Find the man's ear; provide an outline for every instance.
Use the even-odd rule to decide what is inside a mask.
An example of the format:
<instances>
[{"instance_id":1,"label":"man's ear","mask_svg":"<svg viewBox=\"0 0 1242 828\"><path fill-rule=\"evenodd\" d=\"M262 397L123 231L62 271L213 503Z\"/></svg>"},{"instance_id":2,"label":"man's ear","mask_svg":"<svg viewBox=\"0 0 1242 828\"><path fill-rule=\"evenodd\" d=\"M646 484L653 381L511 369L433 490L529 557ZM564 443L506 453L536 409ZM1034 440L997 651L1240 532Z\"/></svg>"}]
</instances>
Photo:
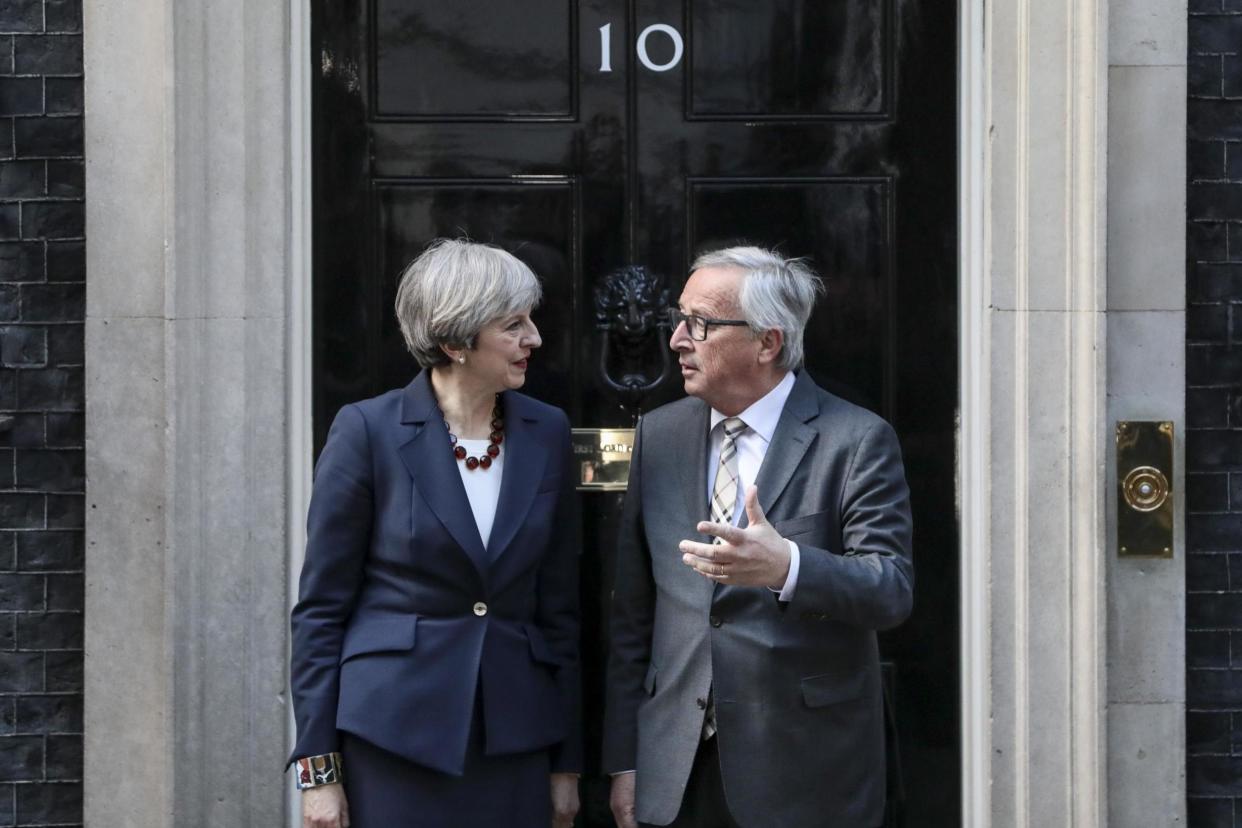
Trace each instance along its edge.
<instances>
[{"instance_id":1,"label":"man's ear","mask_svg":"<svg viewBox=\"0 0 1242 828\"><path fill-rule=\"evenodd\" d=\"M776 362L782 352L784 341L783 331L776 329L769 329L759 336L760 350L757 355L757 361L761 364L766 365Z\"/></svg>"}]
</instances>

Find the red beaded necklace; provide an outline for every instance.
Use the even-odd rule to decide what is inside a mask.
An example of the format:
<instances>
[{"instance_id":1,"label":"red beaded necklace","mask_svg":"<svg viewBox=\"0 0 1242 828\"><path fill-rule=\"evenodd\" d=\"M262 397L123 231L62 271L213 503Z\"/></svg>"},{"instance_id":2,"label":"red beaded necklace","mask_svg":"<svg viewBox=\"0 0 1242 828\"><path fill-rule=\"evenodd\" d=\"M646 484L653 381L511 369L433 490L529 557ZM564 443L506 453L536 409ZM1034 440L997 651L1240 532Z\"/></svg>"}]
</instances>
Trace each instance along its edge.
<instances>
[{"instance_id":1,"label":"red beaded necklace","mask_svg":"<svg viewBox=\"0 0 1242 828\"><path fill-rule=\"evenodd\" d=\"M492 431L489 436L490 443L487 447L485 454L478 457L469 456L464 446L458 445L458 437L452 433L451 428L445 419L445 425L449 435L449 440L455 458L460 461L464 461L467 468L472 471L479 468L486 470L490 468L494 459L500 454L500 445L503 441L504 425L501 408L501 396L497 395L491 423Z\"/></svg>"}]
</instances>

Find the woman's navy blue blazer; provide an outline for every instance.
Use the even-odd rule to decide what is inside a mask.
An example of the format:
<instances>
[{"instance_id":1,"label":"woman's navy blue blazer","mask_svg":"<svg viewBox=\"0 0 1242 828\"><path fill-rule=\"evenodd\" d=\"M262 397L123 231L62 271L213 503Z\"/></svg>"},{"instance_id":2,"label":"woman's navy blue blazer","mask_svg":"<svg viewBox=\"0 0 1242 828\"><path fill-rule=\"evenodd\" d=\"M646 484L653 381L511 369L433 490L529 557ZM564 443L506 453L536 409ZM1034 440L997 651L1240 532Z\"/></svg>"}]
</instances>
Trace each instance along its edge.
<instances>
[{"instance_id":1,"label":"woman's navy blue blazer","mask_svg":"<svg viewBox=\"0 0 1242 828\"><path fill-rule=\"evenodd\" d=\"M515 392L504 392L503 478L489 544L483 545L450 446L448 433L425 370L405 388L344 407L336 416L315 470L299 599L292 613L291 689L298 733L292 758L338 751L338 731L347 731L422 766L461 775L478 693L487 755L552 748L552 771L580 771L578 628L578 537L571 473L569 423L563 411Z\"/></svg>"}]
</instances>

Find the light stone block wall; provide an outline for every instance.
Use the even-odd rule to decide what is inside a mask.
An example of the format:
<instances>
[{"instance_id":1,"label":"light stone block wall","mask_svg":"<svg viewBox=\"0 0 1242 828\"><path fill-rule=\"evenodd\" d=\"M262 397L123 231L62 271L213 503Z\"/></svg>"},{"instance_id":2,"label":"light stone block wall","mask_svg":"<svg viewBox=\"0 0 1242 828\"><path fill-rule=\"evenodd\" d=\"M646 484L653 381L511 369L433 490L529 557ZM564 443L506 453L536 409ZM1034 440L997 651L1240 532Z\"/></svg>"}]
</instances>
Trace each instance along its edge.
<instances>
[{"instance_id":1,"label":"light stone block wall","mask_svg":"<svg viewBox=\"0 0 1242 828\"><path fill-rule=\"evenodd\" d=\"M1109 12L1108 239L1108 427L1119 420L1172 420L1175 427L1173 559L1119 559L1116 553L1115 443L1109 440L1106 470L1108 498L1108 765L1110 822L1115 825L1186 825L1184 449L1185 439L1185 197L1187 18L1186 0L1111 0Z\"/></svg>"},{"instance_id":2,"label":"light stone block wall","mask_svg":"<svg viewBox=\"0 0 1242 828\"><path fill-rule=\"evenodd\" d=\"M166 451L164 406L167 393L163 309L166 248L167 136L157 115L164 110L167 9L161 3L84 4L87 220L88 310L85 328L86 376L86 532L84 753L86 825L158 828L170 824L172 787L166 765L166 747L173 740L166 606ZM108 773L106 756L126 756L125 773Z\"/></svg>"},{"instance_id":3,"label":"light stone block wall","mask_svg":"<svg viewBox=\"0 0 1242 828\"><path fill-rule=\"evenodd\" d=\"M286 745L287 418L286 381L290 219L289 20L285 5L224 0L118 0L85 8L88 245L87 374L87 537L85 821L94 827L279 826L287 821L283 764Z\"/></svg>"}]
</instances>

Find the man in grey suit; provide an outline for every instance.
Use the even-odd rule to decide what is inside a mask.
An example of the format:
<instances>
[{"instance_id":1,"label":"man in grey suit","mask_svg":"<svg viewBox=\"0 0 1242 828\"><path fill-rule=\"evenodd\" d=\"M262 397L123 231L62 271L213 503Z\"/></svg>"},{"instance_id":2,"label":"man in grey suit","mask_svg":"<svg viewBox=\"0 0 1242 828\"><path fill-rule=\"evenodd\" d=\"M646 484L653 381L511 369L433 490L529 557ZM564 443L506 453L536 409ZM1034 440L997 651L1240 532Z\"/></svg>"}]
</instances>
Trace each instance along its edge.
<instances>
[{"instance_id":1,"label":"man in grey suit","mask_svg":"<svg viewBox=\"0 0 1242 828\"><path fill-rule=\"evenodd\" d=\"M805 265L760 248L740 247L707 254L697 259L679 300L670 346L677 352L688 398L653 410L639 421L620 536L612 611L603 768L613 775L611 805L619 826L668 825L684 828L875 828L884 819L885 771L882 698L876 632L900 624L911 611L913 578L909 497L896 434L883 419L820 389L801 368L803 331L821 285Z\"/></svg>"}]
</instances>

